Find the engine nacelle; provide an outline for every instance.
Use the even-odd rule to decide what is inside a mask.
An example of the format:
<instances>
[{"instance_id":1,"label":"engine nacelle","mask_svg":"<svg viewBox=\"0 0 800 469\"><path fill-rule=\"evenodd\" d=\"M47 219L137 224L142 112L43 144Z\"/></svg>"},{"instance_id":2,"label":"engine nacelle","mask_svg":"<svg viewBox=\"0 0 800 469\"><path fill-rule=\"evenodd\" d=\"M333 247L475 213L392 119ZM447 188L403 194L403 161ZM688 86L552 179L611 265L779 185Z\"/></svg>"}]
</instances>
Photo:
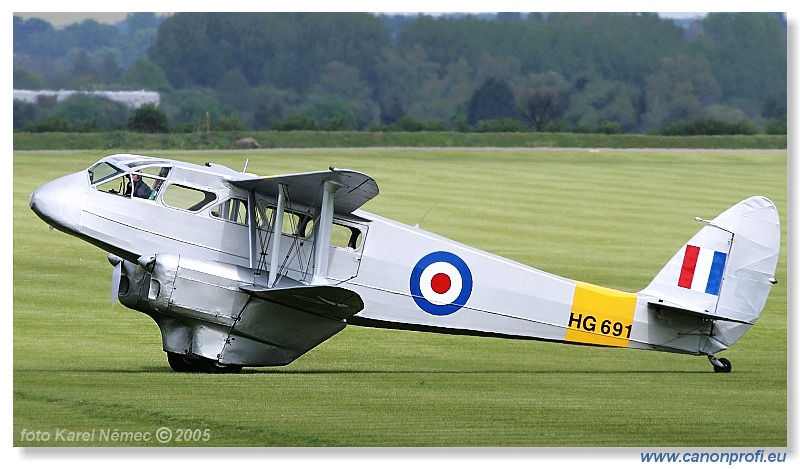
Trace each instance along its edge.
<instances>
[{"instance_id":1,"label":"engine nacelle","mask_svg":"<svg viewBox=\"0 0 800 469\"><path fill-rule=\"evenodd\" d=\"M243 266L192 258L171 253L161 253L140 259L138 263L123 261L119 297L121 304L151 316L161 328L164 351L185 355L204 357L225 365L265 366L287 364L345 327L345 322L299 311L291 306L255 298L241 289L241 285L254 285L262 274ZM280 288L303 286L299 282L283 277L279 283Z\"/></svg>"}]
</instances>

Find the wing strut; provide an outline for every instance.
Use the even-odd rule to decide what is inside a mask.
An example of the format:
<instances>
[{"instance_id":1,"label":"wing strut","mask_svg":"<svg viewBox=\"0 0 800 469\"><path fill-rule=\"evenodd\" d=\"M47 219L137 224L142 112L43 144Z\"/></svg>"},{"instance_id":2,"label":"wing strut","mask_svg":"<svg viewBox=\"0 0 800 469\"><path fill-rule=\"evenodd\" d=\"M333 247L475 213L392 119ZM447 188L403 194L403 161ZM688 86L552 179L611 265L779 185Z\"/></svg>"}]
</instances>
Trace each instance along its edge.
<instances>
[{"instance_id":1,"label":"wing strut","mask_svg":"<svg viewBox=\"0 0 800 469\"><path fill-rule=\"evenodd\" d=\"M314 241L314 271L311 283L315 285L319 285L328 284L326 279L328 270L330 244L334 210L334 193L344 185L331 180L326 180L323 185L322 192L322 202L320 216L320 220L317 226L317 232Z\"/></svg>"},{"instance_id":2,"label":"wing strut","mask_svg":"<svg viewBox=\"0 0 800 469\"><path fill-rule=\"evenodd\" d=\"M274 286L277 280L279 265L280 246L285 207L285 202L286 186L283 184L278 184L277 199L277 205L276 209L273 213L274 218L273 225L273 232L270 259L268 285L270 288Z\"/></svg>"},{"instance_id":3,"label":"wing strut","mask_svg":"<svg viewBox=\"0 0 800 469\"><path fill-rule=\"evenodd\" d=\"M255 193L251 189L248 193L248 235L250 248L249 263L250 268L255 271L257 266L258 248L257 243L258 237L257 233L256 204ZM245 163L246 168L247 163Z\"/></svg>"}]
</instances>

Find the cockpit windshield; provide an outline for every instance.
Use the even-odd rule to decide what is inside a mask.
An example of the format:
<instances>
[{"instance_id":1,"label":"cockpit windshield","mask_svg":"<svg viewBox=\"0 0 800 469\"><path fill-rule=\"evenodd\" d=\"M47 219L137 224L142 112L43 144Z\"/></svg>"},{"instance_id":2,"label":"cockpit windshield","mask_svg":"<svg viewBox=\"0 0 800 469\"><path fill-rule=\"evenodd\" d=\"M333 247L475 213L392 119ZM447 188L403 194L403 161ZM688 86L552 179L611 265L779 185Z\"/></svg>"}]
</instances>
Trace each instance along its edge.
<instances>
[{"instance_id":1,"label":"cockpit windshield","mask_svg":"<svg viewBox=\"0 0 800 469\"><path fill-rule=\"evenodd\" d=\"M88 170L93 187L99 191L118 195L152 200L156 199L163 184L169 176L172 167L166 166L153 166L141 168L135 171L124 172L109 164L102 161Z\"/></svg>"},{"instance_id":2,"label":"cockpit windshield","mask_svg":"<svg viewBox=\"0 0 800 469\"><path fill-rule=\"evenodd\" d=\"M114 166L108 163L104 162L100 162L88 169L88 173L90 178L90 183L94 184L113 177L117 175L122 173L122 171Z\"/></svg>"}]
</instances>

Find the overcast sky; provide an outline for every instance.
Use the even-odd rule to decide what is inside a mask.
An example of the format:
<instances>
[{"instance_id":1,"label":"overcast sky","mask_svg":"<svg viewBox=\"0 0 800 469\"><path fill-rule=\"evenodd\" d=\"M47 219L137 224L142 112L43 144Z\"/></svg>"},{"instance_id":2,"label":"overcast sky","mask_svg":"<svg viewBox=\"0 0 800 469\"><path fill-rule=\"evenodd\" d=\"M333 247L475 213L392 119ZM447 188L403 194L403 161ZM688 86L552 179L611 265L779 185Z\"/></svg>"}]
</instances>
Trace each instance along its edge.
<instances>
[{"instance_id":1,"label":"overcast sky","mask_svg":"<svg viewBox=\"0 0 800 469\"><path fill-rule=\"evenodd\" d=\"M41 18L47 21L55 27L59 28L71 24L80 22L86 19L91 18L102 23L114 24L125 19L127 12L90 13L82 12L68 12L48 13L40 12L36 13L32 12L15 12L14 15L22 17L26 19L33 17ZM702 16L705 13L699 12L692 12L690 13L659 13L664 16L683 18Z\"/></svg>"},{"instance_id":2,"label":"overcast sky","mask_svg":"<svg viewBox=\"0 0 800 469\"><path fill-rule=\"evenodd\" d=\"M19 13L15 12L14 16L20 16L26 19L33 17L41 18L47 21L55 27L62 27L70 24L77 23L89 18L92 18L99 22L104 23L113 24L125 19L127 12L99 13L66 12L54 13L37 13L23 12Z\"/></svg>"}]
</instances>

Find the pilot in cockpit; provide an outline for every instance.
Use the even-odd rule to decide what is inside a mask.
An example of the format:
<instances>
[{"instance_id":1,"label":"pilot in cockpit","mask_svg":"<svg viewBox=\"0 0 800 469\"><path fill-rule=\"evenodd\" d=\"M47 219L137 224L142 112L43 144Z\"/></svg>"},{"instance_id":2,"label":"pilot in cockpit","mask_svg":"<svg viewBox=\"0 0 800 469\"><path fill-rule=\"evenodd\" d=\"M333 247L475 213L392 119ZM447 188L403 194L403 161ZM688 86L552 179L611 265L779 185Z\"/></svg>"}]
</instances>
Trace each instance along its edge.
<instances>
[{"instance_id":1,"label":"pilot in cockpit","mask_svg":"<svg viewBox=\"0 0 800 469\"><path fill-rule=\"evenodd\" d=\"M133 182L133 196L141 198L149 199L151 194L151 190L149 186L143 181L141 179L140 175L133 173L130 176ZM124 195L128 196L131 194L131 184L130 181Z\"/></svg>"}]
</instances>

